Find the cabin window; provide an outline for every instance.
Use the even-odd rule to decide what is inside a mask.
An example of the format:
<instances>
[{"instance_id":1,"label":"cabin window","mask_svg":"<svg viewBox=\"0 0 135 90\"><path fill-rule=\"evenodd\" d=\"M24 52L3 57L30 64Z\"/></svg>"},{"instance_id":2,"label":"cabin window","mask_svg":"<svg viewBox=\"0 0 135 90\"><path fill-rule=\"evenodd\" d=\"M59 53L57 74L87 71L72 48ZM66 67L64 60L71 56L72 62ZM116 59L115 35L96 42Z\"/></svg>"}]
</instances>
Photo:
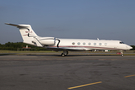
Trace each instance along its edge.
<instances>
[{"instance_id":1,"label":"cabin window","mask_svg":"<svg viewBox=\"0 0 135 90\"><path fill-rule=\"evenodd\" d=\"M96 45L96 43L93 44Z\"/></svg>"},{"instance_id":2,"label":"cabin window","mask_svg":"<svg viewBox=\"0 0 135 90\"><path fill-rule=\"evenodd\" d=\"M76 43L79 45L80 45L80 42Z\"/></svg>"},{"instance_id":3,"label":"cabin window","mask_svg":"<svg viewBox=\"0 0 135 90\"><path fill-rule=\"evenodd\" d=\"M103 43L99 43L100 47L102 44Z\"/></svg>"},{"instance_id":4,"label":"cabin window","mask_svg":"<svg viewBox=\"0 0 135 90\"><path fill-rule=\"evenodd\" d=\"M88 45L91 45L91 43L88 43Z\"/></svg>"},{"instance_id":5,"label":"cabin window","mask_svg":"<svg viewBox=\"0 0 135 90\"><path fill-rule=\"evenodd\" d=\"M120 42L120 44L124 44L124 42Z\"/></svg>"},{"instance_id":6,"label":"cabin window","mask_svg":"<svg viewBox=\"0 0 135 90\"><path fill-rule=\"evenodd\" d=\"M107 46L107 43L103 44L106 46Z\"/></svg>"},{"instance_id":7,"label":"cabin window","mask_svg":"<svg viewBox=\"0 0 135 90\"><path fill-rule=\"evenodd\" d=\"M73 42L72 45L75 45L75 42Z\"/></svg>"},{"instance_id":8,"label":"cabin window","mask_svg":"<svg viewBox=\"0 0 135 90\"><path fill-rule=\"evenodd\" d=\"M85 45L85 43L82 44Z\"/></svg>"}]
</instances>

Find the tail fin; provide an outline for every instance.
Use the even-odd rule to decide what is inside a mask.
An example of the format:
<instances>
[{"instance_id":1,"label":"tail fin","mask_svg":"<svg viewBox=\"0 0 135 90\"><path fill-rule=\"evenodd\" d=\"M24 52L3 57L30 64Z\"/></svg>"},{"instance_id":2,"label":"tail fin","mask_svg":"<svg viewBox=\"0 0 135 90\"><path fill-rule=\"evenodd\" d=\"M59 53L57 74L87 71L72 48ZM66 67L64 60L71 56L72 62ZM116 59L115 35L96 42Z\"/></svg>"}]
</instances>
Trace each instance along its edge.
<instances>
[{"instance_id":1,"label":"tail fin","mask_svg":"<svg viewBox=\"0 0 135 90\"><path fill-rule=\"evenodd\" d=\"M38 40L34 38L38 37L37 36L37 34L32 30L31 25L23 24L17 24L19 25L6 23L5 24L13 26L17 26L15 27L19 28L19 30L23 39L23 42L26 43L33 45L40 46L40 47L43 46L39 44L41 43L37 44L33 43L34 42L39 42L34 40Z\"/></svg>"}]
</instances>

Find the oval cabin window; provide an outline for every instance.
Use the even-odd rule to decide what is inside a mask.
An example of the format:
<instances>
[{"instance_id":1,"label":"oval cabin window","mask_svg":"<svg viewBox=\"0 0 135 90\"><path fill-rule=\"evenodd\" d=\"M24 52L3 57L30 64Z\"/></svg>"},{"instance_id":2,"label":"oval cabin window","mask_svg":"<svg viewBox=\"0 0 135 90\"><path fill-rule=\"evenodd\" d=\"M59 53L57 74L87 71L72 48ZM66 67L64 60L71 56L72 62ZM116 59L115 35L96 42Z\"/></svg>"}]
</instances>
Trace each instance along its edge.
<instances>
[{"instance_id":1,"label":"oval cabin window","mask_svg":"<svg viewBox=\"0 0 135 90\"><path fill-rule=\"evenodd\" d=\"M72 45L75 45L75 42L73 42Z\"/></svg>"},{"instance_id":2,"label":"oval cabin window","mask_svg":"<svg viewBox=\"0 0 135 90\"><path fill-rule=\"evenodd\" d=\"M79 45L80 45L80 42L76 43Z\"/></svg>"}]
</instances>

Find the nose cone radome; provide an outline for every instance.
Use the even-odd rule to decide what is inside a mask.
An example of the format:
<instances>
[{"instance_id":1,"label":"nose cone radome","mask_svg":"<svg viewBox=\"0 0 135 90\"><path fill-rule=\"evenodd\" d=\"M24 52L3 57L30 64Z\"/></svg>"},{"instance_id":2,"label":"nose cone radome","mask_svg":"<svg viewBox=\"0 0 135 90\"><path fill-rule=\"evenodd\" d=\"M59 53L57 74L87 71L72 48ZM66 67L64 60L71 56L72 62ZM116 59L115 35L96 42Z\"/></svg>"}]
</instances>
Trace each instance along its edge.
<instances>
[{"instance_id":1,"label":"nose cone radome","mask_svg":"<svg viewBox=\"0 0 135 90\"><path fill-rule=\"evenodd\" d=\"M127 46L128 51L129 50L134 48L130 46Z\"/></svg>"},{"instance_id":2,"label":"nose cone radome","mask_svg":"<svg viewBox=\"0 0 135 90\"><path fill-rule=\"evenodd\" d=\"M134 48L130 46L130 49L132 49Z\"/></svg>"}]
</instances>

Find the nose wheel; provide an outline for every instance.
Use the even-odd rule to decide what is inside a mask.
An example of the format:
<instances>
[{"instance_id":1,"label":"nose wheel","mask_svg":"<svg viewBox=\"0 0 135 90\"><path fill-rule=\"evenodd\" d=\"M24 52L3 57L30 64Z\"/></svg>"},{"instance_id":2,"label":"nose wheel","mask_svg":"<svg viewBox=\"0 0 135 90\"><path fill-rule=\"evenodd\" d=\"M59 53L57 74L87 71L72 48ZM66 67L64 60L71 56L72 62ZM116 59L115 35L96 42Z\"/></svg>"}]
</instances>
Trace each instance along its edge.
<instances>
[{"instance_id":1,"label":"nose wheel","mask_svg":"<svg viewBox=\"0 0 135 90\"><path fill-rule=\"evenodd\" d=\"M120 49L121 55L122 56L124 56L123 53L122 49L121 51Z\"/></svg>"},{"instance_id":2,"label":"nose wheel","mask_svg":"<svg viewBox=\"0 0 135 90\"><path fill-rule=\"evenodd\" d=\"M62 51L64 52L60 55L63 56L67 56L68 55L68 51L64 50L66 51Z\"/></svg>"}]
</instances>

